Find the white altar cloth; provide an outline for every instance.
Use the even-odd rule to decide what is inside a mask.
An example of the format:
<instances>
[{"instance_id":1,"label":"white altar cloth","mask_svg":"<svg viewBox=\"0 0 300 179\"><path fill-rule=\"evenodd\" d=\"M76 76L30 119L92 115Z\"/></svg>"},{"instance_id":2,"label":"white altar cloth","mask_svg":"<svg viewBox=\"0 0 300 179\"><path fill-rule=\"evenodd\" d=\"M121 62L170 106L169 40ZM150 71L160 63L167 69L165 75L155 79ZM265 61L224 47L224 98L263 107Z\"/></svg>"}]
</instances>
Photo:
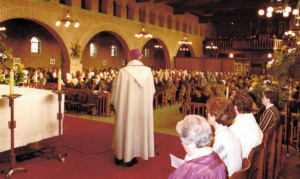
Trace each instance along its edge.
<instances>
[{"instance_id":1,"label":"white altar cloth","mask_svg":"<svg viewBox=\"0 0 300 179\"><path fill-rule=\"evenodd\" d=\"M16 122L15 135L15 148L18 147L28 145L26 144L37 142L50 137L58 136L58 122L57 118L58 108L58 95L48 90L34 89L30 88L16 87L15 86L14 91L15 94L21 94L20 98L15 98L14 103L14 119ZM9 106L9 101L7 98L3 98L2 95L6 95L9 94L9 85L0 85L0 152L10 150L11 146L11 132L8 126L8 123L11 119L11 110ZM62 114L64 110L64 96L63 94L62 103Z\"/></svg>"}]
</instances>

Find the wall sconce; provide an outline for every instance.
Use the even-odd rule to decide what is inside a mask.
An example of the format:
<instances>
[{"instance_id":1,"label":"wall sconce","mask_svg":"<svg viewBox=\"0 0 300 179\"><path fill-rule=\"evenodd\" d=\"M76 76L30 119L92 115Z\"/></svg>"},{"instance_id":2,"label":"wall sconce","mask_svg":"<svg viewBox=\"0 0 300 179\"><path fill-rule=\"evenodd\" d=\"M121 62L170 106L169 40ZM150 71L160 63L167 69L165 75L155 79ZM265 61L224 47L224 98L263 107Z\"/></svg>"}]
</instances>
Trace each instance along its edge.
<instances>
[{"instance_id":1,"label":"wall sconce","mask_svg":"<svg viewBox=\"0 0 300 179\"><path fill-rule=\"evenodd\" d=\"M233 58L234 56L231 52L229 55L229 58Z\"/></svg>"}]
</instances>

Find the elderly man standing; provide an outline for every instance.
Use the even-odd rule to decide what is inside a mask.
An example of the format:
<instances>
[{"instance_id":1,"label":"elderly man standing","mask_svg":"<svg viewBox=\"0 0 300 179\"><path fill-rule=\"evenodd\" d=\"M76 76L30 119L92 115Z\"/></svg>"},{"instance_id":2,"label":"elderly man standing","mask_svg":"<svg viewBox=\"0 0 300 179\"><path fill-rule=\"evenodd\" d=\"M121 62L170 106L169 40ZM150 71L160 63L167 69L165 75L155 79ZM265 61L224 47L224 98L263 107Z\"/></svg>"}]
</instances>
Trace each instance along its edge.
<instances>
[{"instance_id":1,"label":"elderly man standing","mask_svg":"<svg viewBox=\"0 0 300 179\"><path fill-rule=\"evenodd\" d=\"M114 149L116 166L125 162L129 168L138 162L136 157L140 157L146 161L150 157L154 157L154 140L153 117L153 98L155 91L153 76L149 67L144 66L140 60L140 55L139 50L135 49L129 51L129 61L126 67L122 68L119 72L113 83L111 102L114 106L116 112L114 136L112 147Z\"/></svg>"}]
</instances>

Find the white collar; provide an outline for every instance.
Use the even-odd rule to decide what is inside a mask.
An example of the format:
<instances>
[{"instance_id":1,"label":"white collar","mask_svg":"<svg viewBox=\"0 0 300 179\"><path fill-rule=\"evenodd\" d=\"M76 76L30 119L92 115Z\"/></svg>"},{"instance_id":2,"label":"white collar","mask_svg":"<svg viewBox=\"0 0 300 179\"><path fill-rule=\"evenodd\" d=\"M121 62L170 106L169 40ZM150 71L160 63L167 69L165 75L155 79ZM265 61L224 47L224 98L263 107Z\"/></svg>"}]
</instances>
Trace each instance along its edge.
<instances>
[{"instance_id":1,"label":"white collar","mask_svg":"<svg viewBox=\"0 0 300 179\"><path fill-rule=\"evenodd\" d=\"M212 153L212 148L210 147L201 147L203 148L198 148L196 152L196 153L191 156L188 155L188 153L185 157L185 161L188 161L198 158L205 156L206 156Z\"/></svg>"},{"instance_id":2,"label":"white collar","mask_svg":"<svg viewBox=\"0 0 300 179\"><path fill-rule=\"evenodd\" d=\"M245 119L244 116L250 116L254 114L250 113L240 113L234 118L237 119Z\"/></svg>"},{"instance_id":3,"label":"white collar","mask_svg":"<svg viewBox=\"0 0 300 179\"><path fill-rule=\"evenodd\" d=\"M127 65L128 66L143 66L143 63L140 61L135 59L130 61L129 61Z\"/></svg>"},{"instance_id":4,"label":"white collar","mask_svg":"<svg viewBox=\"0 0 300 179\"><path fill-rule=\"evenodd\" d=\"M215 136L219 134L223 131L229 128L227 126L223 126L222 124L218 124L220 125L217 130L216 128L215 131Z\"/></svg>"},{"instance_id":5,"label":"white collar","mask_svg":"<svg viewBox=\"0 0 300 179\"><path fill-rule=\"evenodd\" d=\"M267 109L273 106L274 106L274 104L270 104L265 108Z\"/></svg>"}]
</instances>

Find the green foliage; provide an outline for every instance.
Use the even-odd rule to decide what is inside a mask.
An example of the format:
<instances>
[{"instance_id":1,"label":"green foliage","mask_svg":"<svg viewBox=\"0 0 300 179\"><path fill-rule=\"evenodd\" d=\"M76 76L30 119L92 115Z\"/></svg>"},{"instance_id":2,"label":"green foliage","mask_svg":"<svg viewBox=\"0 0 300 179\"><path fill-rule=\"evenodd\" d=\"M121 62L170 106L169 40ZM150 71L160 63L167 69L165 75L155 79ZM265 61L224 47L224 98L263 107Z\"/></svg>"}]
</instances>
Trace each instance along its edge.
<instances>
[{"instance_id":1,"label":"green foliage","mask_svg":"<svg viewBox=\"0 0 300 179\"><path fill-rule=\"evenodd\" d=\"M72 52L71 52L70 56L74 58L79 58L82 52L82 49L80 48L82 48L80 44L78 43L80 42L75 42L77 43L73 43L72 42L71 47Z\"/></svg>"},{"instance_id":2,"label":"green foliage","mask_svg":"<svg viewBox=\"0 0 300 179\"><path fill-rule=\"evenodd\" d=\"M262 100L261 102L262 96L262 94L265 88L265 85L263 81L256 76L255 77L254 82L252 84L253 89L253 93L255 97L256 101L255 102L258 107L261 107L262 105Z\"/></svg>"},{"instance_id":3,"label":"green foliage","mask_svg":"<svg viewBox=\"0 0 300 179\"><path fill-rule=\"evenodd\" d=\"M13 64L14 74L14 85L19 86L21 82L22 83L23 83L25 79L26 75L24 72L24 64L17 63L19 64Z\"/></svg>"},{"instance_id":4,"label":"green foliage","mask_svg":"<svg viewBox=\"0 0 300 179\"><path fill-rule=\"evenodd\" d=\"M17 64L13 64L14 74L14 85L17 86L21 85L21 83L23 83L26 77L26 74L24 72L24 65L19 63ZM9 76L6 78L5 79L3 75L0 75L0 83L5 84L9 84L10 82L10 76Z\"/></svg>"},{"instance_id":5,"label":"green foliage","mask_svg":"<svg viewBox=\"0 0 300 179\"><path fill-rule=\"evenodd\" d=\"M12 49L6 47L4 43L2 42L0 42L0 63L5 66L7 67L7 61L10 59L12 59L12 54L11 56L12 50Z\"/></svg>"},{"instance_id":6,"label":"green foliage","mask_svg":"<svg viewBox=\"0 0 300 179\"><path fill-rule=\"evenodd\" d=\"M274 79L273 85L277 88L279 96L279 107L283 107L284 103L284 101L288 99L289 93L289 89L286 88L289 86L289 80L296 77L299 72L300 58L300 52L295 49L288 49L287 46L283 46L281 50L276 50L274 54L274 61L273 61L267 65L267 68L270 68L272 73L273 73Z\"/></svg>"},{"instance_id":7,"label":"green foliage","mask_svg":"<svg viewBox=\"0 0 300 179\"><path fill-rule=\"evenodd\" d=\"M271 65L271 69L274 75L275 80L279 82L279 86L284 86L286 85L286 81L293 77L297 69L294 68L294 64L298 62L299 64L299 57L300 59L299 53L296 52L296 49L288 49L287 46L283 46L281 50L280 51L276 50L274 54L274 58L275 60L273 64Z\"/></svg>"}]
</instances>

